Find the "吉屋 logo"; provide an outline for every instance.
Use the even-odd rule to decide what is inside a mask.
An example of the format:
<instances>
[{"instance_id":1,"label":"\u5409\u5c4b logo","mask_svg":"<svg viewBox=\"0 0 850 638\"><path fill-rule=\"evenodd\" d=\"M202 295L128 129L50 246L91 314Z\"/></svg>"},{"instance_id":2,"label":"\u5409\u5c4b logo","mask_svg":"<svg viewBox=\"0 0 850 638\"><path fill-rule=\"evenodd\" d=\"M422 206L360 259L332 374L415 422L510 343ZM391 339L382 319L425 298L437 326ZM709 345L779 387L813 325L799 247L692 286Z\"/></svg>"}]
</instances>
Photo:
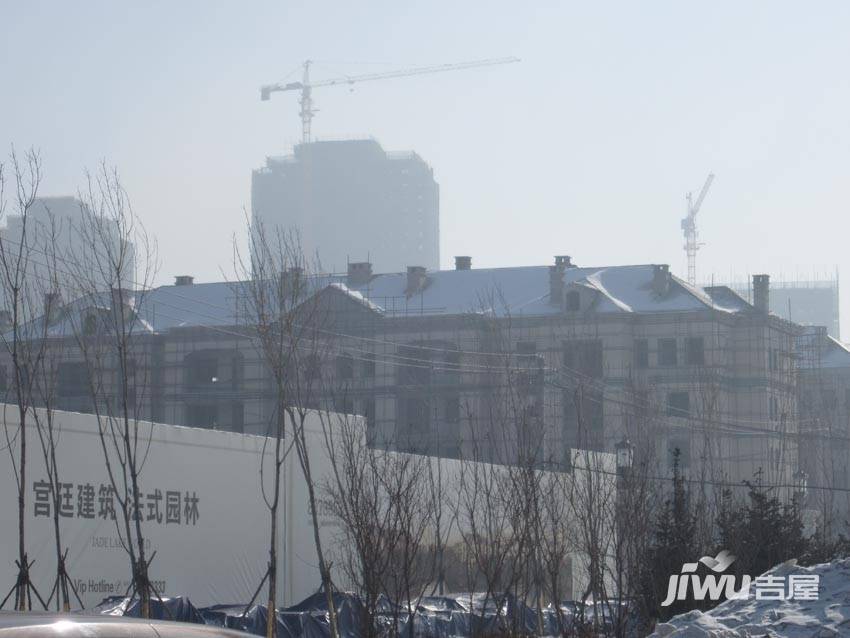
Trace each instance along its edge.
<instances>
[{"instance_id":1,"label":"\u5409\u5c4b logo","mask_svg":"<svg viewBox=\"0 0 850 638\"><path fill-rule=\"evenodd\" d=\"M722 574L737 558L727 550L722 550L714 558L705 555L697 562L683 564L680 574L671 575L668 584L667 595L661 606L668 606L677 600L682 601L688 598L688 585L691 584L691 594L694 600L701 601L706 599L717 601L724 597L728 599L747 599L751 597L750 591L751 585L755 582L755 599L760 600L817 600L819 590L819 574L792 574L787 577L767 574L754 579L749 575L743 575L738 586L736 575ZM715 573L702 577L695 574L700 562Z\"/></svg>"}]
</instances>

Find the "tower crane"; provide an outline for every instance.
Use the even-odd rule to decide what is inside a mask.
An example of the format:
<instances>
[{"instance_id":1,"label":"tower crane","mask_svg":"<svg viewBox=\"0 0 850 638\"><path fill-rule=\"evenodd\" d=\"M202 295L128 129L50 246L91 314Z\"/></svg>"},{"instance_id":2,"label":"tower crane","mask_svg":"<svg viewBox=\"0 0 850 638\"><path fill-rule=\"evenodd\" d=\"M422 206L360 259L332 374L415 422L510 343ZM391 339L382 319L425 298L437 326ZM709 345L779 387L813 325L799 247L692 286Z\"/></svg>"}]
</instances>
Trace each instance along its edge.
<instances>
[{"instance_id":1,"label":"tower crane","mask_svg":"<svg viewBox=\"0 0 850 638\"><path fill-rule=\"evenodd\" d=\"M696 285L696 255L697 251L703 244L698 241L698 235L696 223L696 216L715 177L714 173L710 173L707 178L695 202L693 200L691 191L686 195L687 205L687 216L681 220L681 227L683 231L685 239L685 249L687 257L688 277L688 282L692 285Z\"/></svg>"},{"instance_id":2,"label":"tower crane","mask_svg":"<svg viewBox=\"0 0 850 638\"><path fill-rule=\"evenodd\" d=\"M310 78L310 68L313 62L307 59L303 64L303 73L301 82L280 83L262 86L260 90L261 100L265 101L270 99L272 93L286 91L300 91L300 115L302 126L302 141L306 143L311 140L311 122L317 110L314 106L312 92L314 88L341 85L349 85L363 82L435 73L519 62L519 58L511 57L505 57L439 65L410 68L386 72L344 77L314 82Z\"/></svg>"}]
</instances>

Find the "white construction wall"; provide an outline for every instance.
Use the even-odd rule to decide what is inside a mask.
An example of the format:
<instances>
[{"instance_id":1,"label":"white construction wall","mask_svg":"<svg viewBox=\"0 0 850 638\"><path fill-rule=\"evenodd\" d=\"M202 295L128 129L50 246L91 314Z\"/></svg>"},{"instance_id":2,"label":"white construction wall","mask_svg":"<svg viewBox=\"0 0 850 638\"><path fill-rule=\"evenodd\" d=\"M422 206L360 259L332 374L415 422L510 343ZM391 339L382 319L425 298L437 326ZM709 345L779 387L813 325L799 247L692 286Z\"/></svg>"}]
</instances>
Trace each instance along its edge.
<instances>
[{"instance_id":1,"label":"white construction wall","mask_svg":"<svg viewBox=\"0 0 850 638\"><path fill-rule=\"evenodd\" d=\"M147 449L140 477L142 525L149 557L155 552L149 575L162 595L186 595L198 607L219 603L246 603L259 585L268 562L270 516L261 491L261 459L269 499L275 440L257 436L141 422L140 447ZM122 535L109 507L119 507L110 495L110 484L96 416L56 411L55 416L58 439L57 456L63 495L60 521L63 547L68 550L67 568L87 609L109 596L123 596L128 589L131 571L128 556L122 547ZM278 534L278 606L290 606L318 590L320 582L307 489L297 456L288 435L283 447L289 450L284 463ZM35 418L27 419L26 544L35 585L45 600L53 588L56 569L52 506ZM0 597L13 587L17 572L18 540L17 495L12 452L17 460L20 431L16 405L0 404L0 581ZM319 416L311 413L305 425L317 498L327 497L320 487L330 483L331 469ZM442 477L446 502L445 520L450 524L448 545L461 544L461 537L452 512L462 465L459 461L429 459L433 471ZM327 557L339 567L345 553L344 532L319 500L320 533ZM566 581L573 594L583 590L588 578L581 552L572 555ZM585 481L588 459L576 453L573 480ZM613 471L612 455L592 453L592 466ZM337 587L349 587L340 567L332 574ZM265 604L265 586L256 602ZM353 425L361 430L365 426L358 419Z\"/></svg>"},{"instance_id":2,"label":"white construction wall","mask_svg":"<svg viewBox=\"0 0 850 638\"><path fill-rule=\"evenodd\" d=\"M141 448L150 443L140 475L143 531L149 556L155 552L149 575L163 595L188 595L196 606L247 602L260 582L268 563L269 513L260 491L260 463L264 442L274 443L262 437L142 422L140 429ZM57 454L63 496L60 521L63 547L68 549L67 568L87 608L107 597L126 593L130 577L130 565L111 511L110 484L95 416L73 413L55 412L59 442ZM287 457L280 515L279 550L279 605L291 605L317 590L319 578L305 485L294 450ZM53 588L56 568L52 511L44 462L34 419L27 419L26 544L35 585L45 600ZM0 448L0 597L15 583L18 548L18 511L14 468L7 441L11 442L14 455L18 455L19 425L16 406L0 404ZM322 445L312 445L311 459L315 476L323 476L328 466ZM311 437L320 431L317 417L312 414L306 427ZM274 447L266 447L266 476L269 481Z\"/></svg>"}]
</instances>

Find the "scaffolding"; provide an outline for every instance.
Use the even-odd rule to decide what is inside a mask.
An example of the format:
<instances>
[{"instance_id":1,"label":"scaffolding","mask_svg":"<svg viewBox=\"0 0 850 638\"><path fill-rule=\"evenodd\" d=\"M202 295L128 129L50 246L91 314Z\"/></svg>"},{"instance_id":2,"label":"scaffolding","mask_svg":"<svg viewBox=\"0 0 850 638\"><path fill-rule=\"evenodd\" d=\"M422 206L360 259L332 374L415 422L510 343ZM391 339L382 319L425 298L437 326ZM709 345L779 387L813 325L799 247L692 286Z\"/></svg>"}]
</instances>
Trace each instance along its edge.
<instances>
[{"instance_id":1,"label":"scaffolding","mask_svg":"<svg viewBox=\"0 0 850 638\"><path fill-rule=\"evenodd\" d=\"M562 464L573 448L609 451L626 436L654 460L653 475L669 477L671 452L678 448L692 478L710 484L739 484L760 470L771 484L789 486L797 468L798 435L796 325L758 311L731 312L709 306L697 311L596 313L592 309L566 310L566 303L543 315L500 308L496 289L488 299L470 300L469 311L459 314L428 305L422 293L375 297L367 285L358 296L347 294L344 286L323 288L338 297L327 332L332 357L321 365L328 382L317 404L342 412L365 415L375 445L456 458L475 456L503 462L508 444L538 445L545 464ZM148 404L143 413L168 423L265 433L276 402L272 385L246 317L236 312L237 326L187 325L150 337L157 345L149 359L152 385L139 399ZM223 303L241 306L234 291ZM210 365L195 375L193 365Z\"/></svg>"},{"instance_id":2,"label":"scaffolding","mask_svg":"<svg viewBox=\"0 0 850 638\"><path fill-rule=\"evenodd\" d=\"M839 276L837 271L834 275L811 279L785 279L771 280L771 298L770 311L783 318L803 326L825 326L831 336L840 340ZM753 292L750 280L732 280L727 286L750 302L753 302Z\"/></svg>"}]
</instances>

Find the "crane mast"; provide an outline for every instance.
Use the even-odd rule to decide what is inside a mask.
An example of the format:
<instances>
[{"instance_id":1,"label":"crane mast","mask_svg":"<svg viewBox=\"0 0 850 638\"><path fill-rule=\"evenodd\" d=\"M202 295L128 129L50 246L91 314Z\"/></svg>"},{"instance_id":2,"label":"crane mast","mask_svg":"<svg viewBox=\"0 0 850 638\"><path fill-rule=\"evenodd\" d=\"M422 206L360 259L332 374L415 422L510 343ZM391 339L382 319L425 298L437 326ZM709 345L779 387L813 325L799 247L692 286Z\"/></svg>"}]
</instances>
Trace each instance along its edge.
<instances>
[{"instance_id":1,"label":"crane mast","mask_svg":"<svg viewBox=\"0 0 850 638\"><path fill-rule=\"evenodd\" d=\"M681 222L681 227L683 231L685 240L685 244L684 248L687 256L688 282L692 285L696 285L696 255L698 250L703 244L698 241L698 233L696 223L696 216L715 177L714 173L710 173L707 178L695 203L693 200L691 191L686 195L687 207L687 215Z\"/></svg>"},{"instance_id":2,"label":"crane mast","mask_svg":"<svg viewBox=\"0 0 850 638\"><path fill-rule=\"evenodd\" d=\"M312 140L311 127L312 119L318 110L314 106L312 92L314 88L339 85L350 85L355 83L435 73L519 62L518 58L508 57L422 67L344 77L314 82L310 78L310 72L311 60L306 60L303 64L302 82L292 82L284 84L273 84L260 87L261 100L265 101L270 99L271 93L287 91L300 91L300 117L302 125L302 141L306 143Z\"/></svg>"},{"instance_id":3,"label":"crane mast","mask_svg":"<svg viewBox=\"0 0 850 638\"><path fill-rule=\"evenodd\" d=\"M312 60L306 60L303 65L304 69L302 79L302 87L300 99L300 105L301 109L299 113L302 123L302 140L307 141L311 140L311 123L316 111L313 107L312 94L312 86L310 83L309 71Z\"/></svg>"}]
</instances>

